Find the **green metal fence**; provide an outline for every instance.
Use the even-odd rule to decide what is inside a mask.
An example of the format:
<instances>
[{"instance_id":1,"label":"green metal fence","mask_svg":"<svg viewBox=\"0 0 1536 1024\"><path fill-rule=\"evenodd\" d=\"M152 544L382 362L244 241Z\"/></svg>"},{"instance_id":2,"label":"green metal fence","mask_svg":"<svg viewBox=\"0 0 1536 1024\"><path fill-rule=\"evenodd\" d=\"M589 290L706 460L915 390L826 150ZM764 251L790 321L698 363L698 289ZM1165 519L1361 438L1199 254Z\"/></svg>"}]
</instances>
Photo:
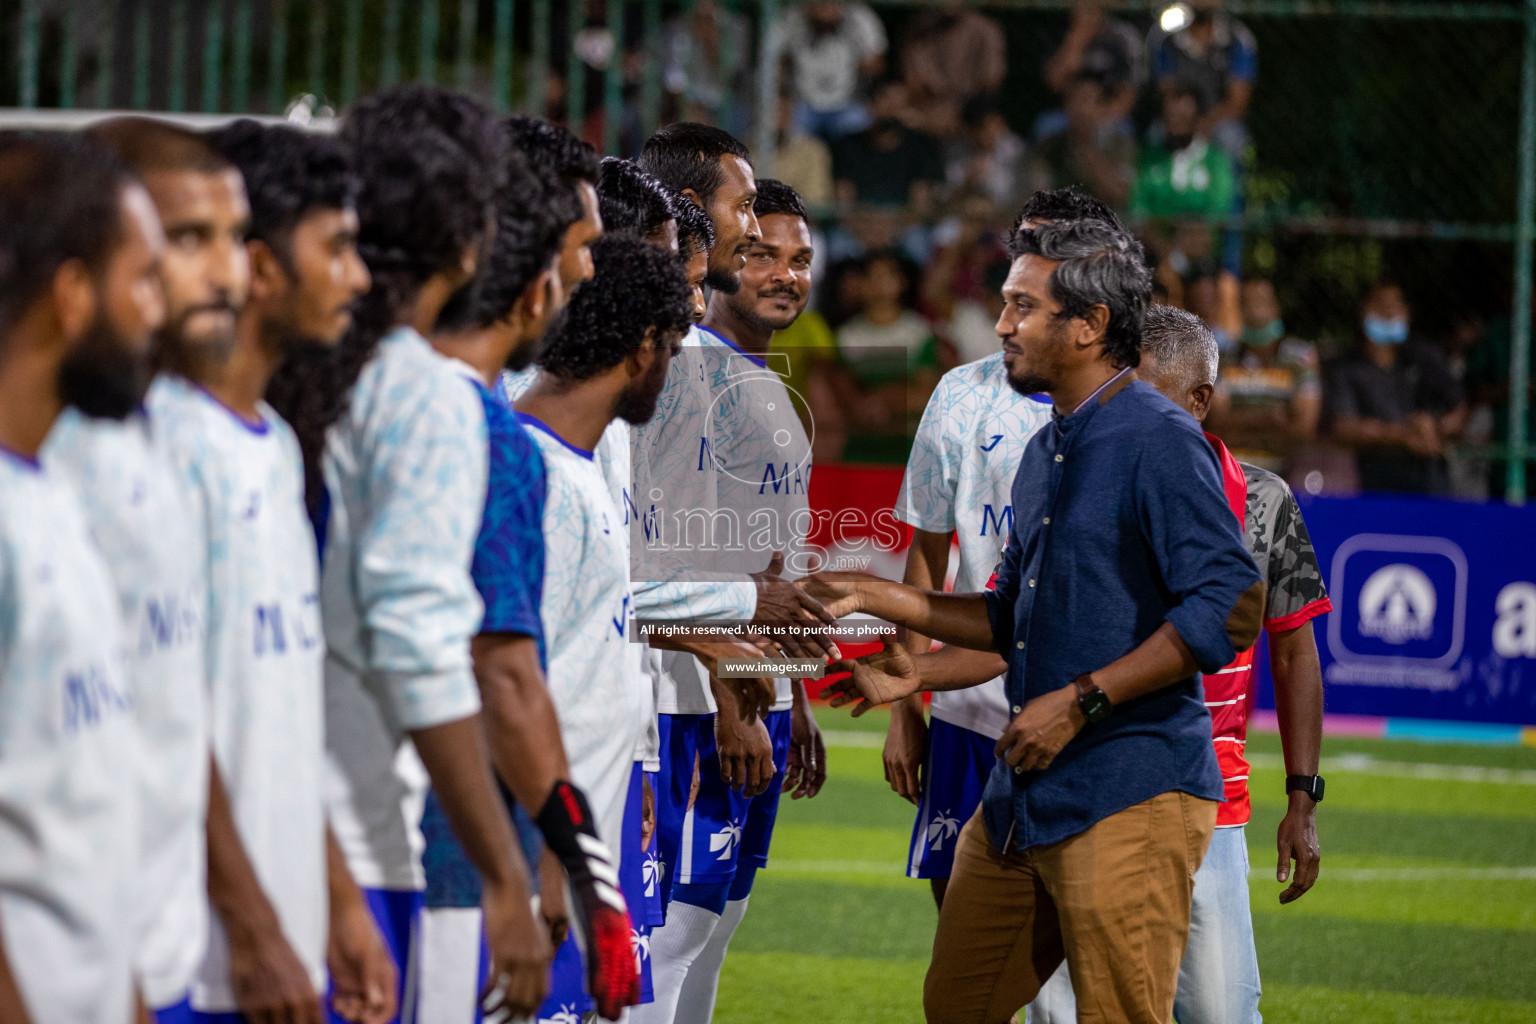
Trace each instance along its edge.
<instances>
[{"instance_id":1,"label":"green metal fence","mask_svg":"<svg viewBox=\"0 0 1536 1024\"><path fill-rule=\"evenodd\" d=\"M1288 320L1324 342L1349 333L1359 292L1373 277L1388 272L1408 285L1418 320L1438 330L1470 312L1510 325L1507 432L1490 452L1506 461L1508 499L1524 500L1528 459L1533 224L1536 220L1536 0L1487 3L1231 0L1226 7L1253 31L1261 64L1247 123L1253 142L1243 212L1232 221L1243 233L1244 266L1279 281ZM770 162L775 135L770 113L781 84L766 29L788 4L771 0L714 0L720 17L744 27L745 44L717 48L716 91L707 110L690 105L676 80L701 69L669 66L667 41L695 5L691 0L49 0L0 1L0 106L281 113L297 102L312 110L340 109L360 95L406 80L436 81L477 93L501 110L520 109L566 120L608 152L628 152L663 120L681 115L715 117L753 141L760 163ZM1064 32L1071 0L994 0L980 4L1006 29L1009 67L1002 99L1013 128L1026 136L1035 118L1061 102L1044 86L1040 68ZM933 0L874 0L896 51L914 14ZM1114 3L1118 15L1145 30L1164 4ZM1152 115L1150 99L1137 109L1138 128Z\"/></svg>"}]
</instances>

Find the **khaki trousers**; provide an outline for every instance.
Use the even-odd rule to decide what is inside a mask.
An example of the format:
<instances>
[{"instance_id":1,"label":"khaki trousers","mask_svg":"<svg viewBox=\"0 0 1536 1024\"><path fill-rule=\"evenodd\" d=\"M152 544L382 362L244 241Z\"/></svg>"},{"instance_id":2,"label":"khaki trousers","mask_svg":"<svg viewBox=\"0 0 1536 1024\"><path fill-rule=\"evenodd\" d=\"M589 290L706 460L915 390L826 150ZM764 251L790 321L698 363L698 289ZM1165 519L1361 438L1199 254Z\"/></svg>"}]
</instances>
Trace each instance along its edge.
<instances>
[{"instance_id":1,"label":"khaki trousers","mask_svg":"<svg viewBox=\"0 0 1536 1024\"><path fill-rule=\"evenodd\" d=\"M992 845L979 810L961 831L935 938L933 956L923 992L928 1024L1004 1024L1035 995L1065 957L1076 993L1079 1024L1169 1024L1171 1020L1179 970L1189 931L1193 880L1208 847L1215 823L1217 803L1171 791L1103 819L1082 833L1056 844L1005 854Z\"/></svg>"}]
</instances>

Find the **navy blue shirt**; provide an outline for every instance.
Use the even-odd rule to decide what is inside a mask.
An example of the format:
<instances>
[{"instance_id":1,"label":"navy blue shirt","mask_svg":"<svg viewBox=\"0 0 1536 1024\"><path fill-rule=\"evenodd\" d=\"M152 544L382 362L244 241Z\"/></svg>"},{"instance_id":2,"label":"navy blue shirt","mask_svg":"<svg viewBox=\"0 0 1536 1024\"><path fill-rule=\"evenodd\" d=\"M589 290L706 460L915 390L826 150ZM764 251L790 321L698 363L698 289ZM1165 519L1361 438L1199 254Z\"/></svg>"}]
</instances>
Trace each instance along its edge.
<instances>
[{"instance_id":1,"label":"navy blue shirt","mask_svg":"<svg viewBox=\"0 0 1536 1024\"><path fill-rule=\"evenodd\" d=\"M1236 655L1229 628L1250 643L1262 610L1262 583L1225 497L1216 458L1194 419L1145 383L1126 374L1090 398L1079 409L1037 431L1026 447L1012 490L1014 524L995 587L986 597L996 648L1008 662L1006 689L1012 711L1130 653L1166 621L1173 624L1203 672L1214 672ZM1172 790L1219 802L1224 794L1198 675L1115 707L1106 720L1085 726L1043 771L1020 772L999 759L983 793L983 816L993 842L1000 848L1020 849L1059 842L1122 810Z\"/></svg>"}]
</instances>

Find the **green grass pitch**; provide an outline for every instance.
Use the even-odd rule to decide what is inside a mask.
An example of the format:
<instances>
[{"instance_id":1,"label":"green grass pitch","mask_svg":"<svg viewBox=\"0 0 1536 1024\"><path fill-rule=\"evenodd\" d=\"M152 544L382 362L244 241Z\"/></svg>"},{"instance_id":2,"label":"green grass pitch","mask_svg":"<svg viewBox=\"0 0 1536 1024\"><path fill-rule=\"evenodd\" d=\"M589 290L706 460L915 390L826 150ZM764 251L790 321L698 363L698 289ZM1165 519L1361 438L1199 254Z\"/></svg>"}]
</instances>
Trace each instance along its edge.
<instances>
[{"instance_id":1,"label":"green grass pitch","mask_svg":"<svg viewBox=\"0 0 1536 1024\"><path fill-rule=\"evenodd\" d=\"M1261 1010L1270 1024L1529 1024L1536 1021L1536 748L1489 748L1329 738L1324 747L1328 794L1317 815L1324 864L1318 885L1297 903L1281 908L1276 899L1274 832L1285 807L1278 737L1257 733L1250 740L1254 817L1248 828L1252 903L1263 987ZM829 735L830 780L818 799L782 804L769 868L759 874L749 911L726 960L715 1019L733 1024L818 1021L858 1024L921 1021L921 983L931 947L935 912L925 883L905 878L902 871L914 810L890 791L883 778L879 746L886 718L876 713L858 721L823 707L818 716Z\"/></svg>"}]
</instances>

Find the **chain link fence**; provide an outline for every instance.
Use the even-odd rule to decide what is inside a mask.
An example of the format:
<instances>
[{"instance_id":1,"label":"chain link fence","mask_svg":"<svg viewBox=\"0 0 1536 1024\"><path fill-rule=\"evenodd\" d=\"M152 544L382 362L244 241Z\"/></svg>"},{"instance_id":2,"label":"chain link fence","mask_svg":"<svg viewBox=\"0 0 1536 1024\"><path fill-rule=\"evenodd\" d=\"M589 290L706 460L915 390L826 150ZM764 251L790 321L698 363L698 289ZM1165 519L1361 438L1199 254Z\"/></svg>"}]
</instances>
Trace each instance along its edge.
<instances>
[{"instance_id":1,"label":"chain link fence","mask_svg":"<svg viewBox=\"0 0 1536 1024\"><path fill-rule=\"evenodd\" d=\"M1220 140L1235 168L1232 202L1212 231L1211 250L1192 259L1175 244L1152 246L1171 269L1160 276L1189 305L1202 301L1192 285L1207 272L1273 280L1287 333L1314 341L1325 358L1345 356L1358 345L1361 298L1375 280L1394 279L1411 307L1413 331L1440 350L1466 389L1470 414L1457 435L1470 478L1460 488L1523 499L1527 439L1532 147L1532 95L1536 85L1536 3L1309 2L1305 0L1230 0L1225 10L1250 33L1258 64L1240 131ZM405 80L434 81L475 92L502 110L519 109L566 121L606 152L631 153L658 124L684 117L713 120L753 142L760 164L772 171L781 90L794 91L793 74L768 57L772 26L793 5L764 0L422 0L8 0L0 6L0 105L24 108L79 108L324 115L371 91ZM1071 89L1049 67L1073 28L1074 10L1067 0L1003 0L978 6L1002 29L1006 67L995 105L1017 143L1014 189L999 188L989 215L1000 225L1020 192L1083 167L1060 142L1071 130ZM839 184L817 209L829 246L843 256L894 243L929 266L917 294L934 301L932 262L965 226L972 189L954 188L956 154L969 136L952 117L932 197L873 212ZM1112 4L1109 13L1148 47L1110 127L1124 188L1107 187L1113 206L1132 207L1147 147L1166 130L1156 55L1160 26L1191 14L1159 4ZM934 10L955 4L874 2L889 45L883 63L862 85L902 72L905 48L932 28Z\"/></svg>"}]
</instances>

